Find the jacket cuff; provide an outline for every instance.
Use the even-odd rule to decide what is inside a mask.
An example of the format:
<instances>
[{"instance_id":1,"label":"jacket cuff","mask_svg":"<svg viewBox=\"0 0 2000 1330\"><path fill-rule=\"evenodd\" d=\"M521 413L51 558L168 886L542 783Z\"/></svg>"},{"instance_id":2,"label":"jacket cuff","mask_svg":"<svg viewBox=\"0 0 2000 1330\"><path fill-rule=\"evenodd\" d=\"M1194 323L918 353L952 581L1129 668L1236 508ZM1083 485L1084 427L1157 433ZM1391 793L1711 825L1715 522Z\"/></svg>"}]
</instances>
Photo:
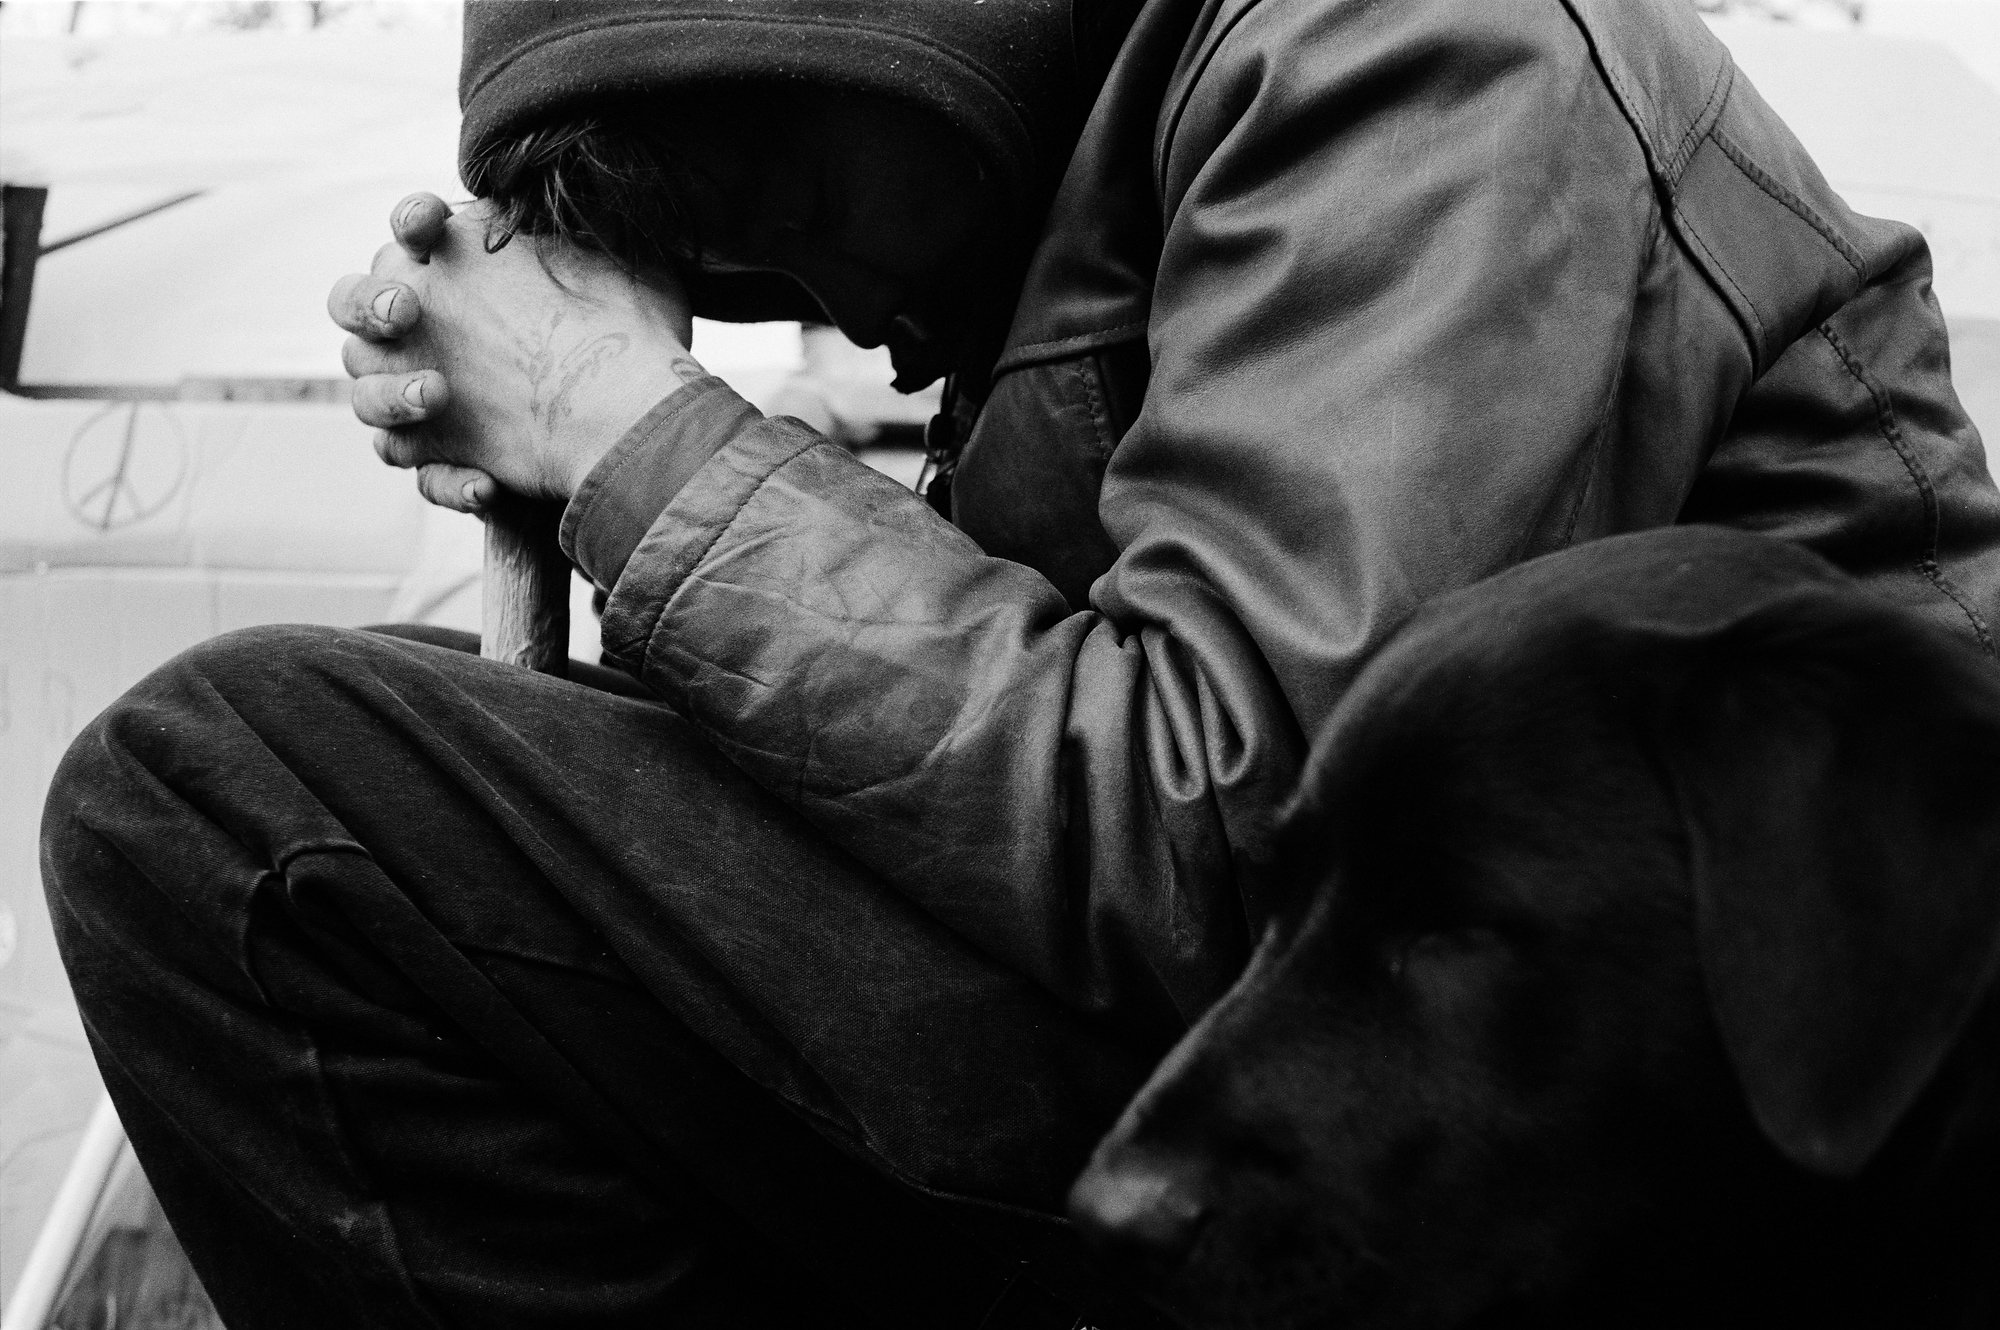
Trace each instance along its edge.
<instances>
[{"instance_id":1,"label":"jacket cuff","mask_svg":"<svg viewBox=\"0 0 2000 1330\"><path fill-rule=\"evenodd\" d=\"M762 415L715 376L703 376L672 392L636 423L592 469L566 507L558 538L565 553L598 587L611 588L653 523L701 466L734 436L762 420Z\"/></svg>"},{"instance_id":2,"label":"jacket cuff","mask_svg":"<svg viewBox=\"0 0 2000 1330\"><path fill-rule=\"evenodd\" d=\"M601 617L603 649L636 670L641 668L658 622L676 591L770 479L796 457L812 449L830 447L814 430L789 416L761 419L728 440L663 510L630 557L629 565L611 591ZM834 450L851 459L843 448Z\"/></svg>"}]
</instances>

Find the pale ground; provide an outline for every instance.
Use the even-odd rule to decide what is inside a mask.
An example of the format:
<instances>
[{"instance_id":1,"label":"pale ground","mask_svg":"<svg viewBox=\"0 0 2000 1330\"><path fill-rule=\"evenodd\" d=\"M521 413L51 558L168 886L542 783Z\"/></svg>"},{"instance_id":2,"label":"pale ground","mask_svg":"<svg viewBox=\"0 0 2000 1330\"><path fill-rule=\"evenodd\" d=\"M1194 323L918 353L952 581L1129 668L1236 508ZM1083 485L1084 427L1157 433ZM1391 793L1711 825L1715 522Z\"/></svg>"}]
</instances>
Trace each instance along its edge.
<instances>
[{"instance_id":1,"label":"pale ground","mask_svg":"<svg viewBox=\"0 0 2000 1330\"><path fill-rule=\"evenodd\" d=\"M404 477L381 468L343 406L319 405L36 403L0 397L0 447L8 467L0 493L0 1299L8 1292L98 1089L48 936L35 865L35 826L49 773L76 729L133 680L177 650L227 627L284 619L353 624L418 615L474 627L477 525L417 503ZM447 5L376 6L318 33L186 33L188 6L87 6L77 36L63 36L69 5L10 2L0 12L0 178L52 186L44 239L53 241L177 193L203 189L203 197L49 256L41 270L23 377L30 382L160 384L214 376L336 377L338 337L320 311L336 275L366 265L391 203L415 187L453 192L455 16ZM1788 117L1856 207L1921 225L1937 251L1939 296L1953 322L1961 391L1989 438L2000 437L2000 0L1876 0L1862 31L1735 19L1717 25L1760 90ZM695 353L762 402L806 362L796 329L703 327ZM856 415L877 409L866 363L843 368Z\"/></svg>"}]
</instances>

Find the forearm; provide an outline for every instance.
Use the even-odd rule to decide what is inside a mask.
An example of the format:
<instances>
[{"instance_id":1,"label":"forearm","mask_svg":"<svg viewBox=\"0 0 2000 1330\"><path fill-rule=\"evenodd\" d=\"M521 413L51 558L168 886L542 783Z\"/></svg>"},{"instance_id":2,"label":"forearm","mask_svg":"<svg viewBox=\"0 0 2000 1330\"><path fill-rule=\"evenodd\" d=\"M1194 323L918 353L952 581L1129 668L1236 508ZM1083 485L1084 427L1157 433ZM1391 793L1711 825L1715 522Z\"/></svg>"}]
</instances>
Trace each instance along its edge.
<instances>
[{"instance_id":1,"label":"forearm","mask_svg":"<svg viewBox=\"0 0 2000 1330\"><path fill-rule=\"evenodd\" d=\"M605 642L711 734L720 748L944 924L1073 1001L1162 1024L1196 1013L1235 973L1249 929L1269 916L1259 864L1301 763L1302 728L1326 724L1353 674L1417 602L1517 560L1547 526L1559 542L1566 490L1583 482L1650 228L1643 161L1558 13L1546 21L1575 46L1498 99L1519 127L1503 170L1484 138L1410 144L1399 117L1353 115L1343 71L1303 71L1303 86L1256 84L1257 60L1219 60L1176 149L1207 161L1164 238L1148 331L1152 376L1141 417L1116 443L1093 507L1062 506L1066 521L1100 520L1118 554L1079 613L1037 572L986 553L913 497L792 423L759 422L735 436L674 496L615 582ZM1030 381L1057 365L1013 370L993 386L973 448L1033 434L1054 450L1094 443L1062 433L1078 416ZM1601 112L1589 135L1532 133L1581 100ZM1490 122L1495 101L1470 98L1443 88L1463 121ZM1325 127L1343 125L1345 173L1326 169ZM1547 225L1544 185L1565 192L1564 226ZM1220 218L1288 241L1248 246ZM1023 507L1044 502L1026 465L1017 468ZM1479 41L1522 43L1500 20Z\"/></svg>"},{"instance_id":2,"label":"forearm","mask_svg":"<svg viewBox=\"0 0 2000 1330\"><path fill-rule=\"evenodd\" d=\"M1200 680L1201 653L1168 650L1157 633L1122 634L1099 615L1074 615L1038 573L984 554L916 497L790 420L758 421L736 434L674 496L621 570L605 614L604 644L703 728L721 750L935 918L1076 1004L1168 1040L1232 979L1247 949L1236 861L1296 772L1297 743L1277 697L1242 681Z\"/></svg>"}]
</instances>

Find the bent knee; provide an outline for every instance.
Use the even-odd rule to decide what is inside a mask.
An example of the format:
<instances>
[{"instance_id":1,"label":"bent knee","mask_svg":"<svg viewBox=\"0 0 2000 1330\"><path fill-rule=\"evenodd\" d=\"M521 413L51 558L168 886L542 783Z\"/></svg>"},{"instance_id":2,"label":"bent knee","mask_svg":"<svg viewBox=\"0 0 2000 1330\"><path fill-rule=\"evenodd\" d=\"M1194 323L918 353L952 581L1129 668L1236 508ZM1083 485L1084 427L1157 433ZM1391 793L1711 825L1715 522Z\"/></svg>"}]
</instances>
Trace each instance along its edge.
<instances>
[{"instance_id":1,"label":"bent knee","mask_svg":"<svg viewBox=\"0 0 2000 1330\"><path fill-rule=\"evenodd\" d=\"M314 677L323 677L326 664L349 655L349 640L367 636L358 632L311 625L267 625L231 631L199 643L162 664L112 702L76 735L53 775L46 804L45 827L65 811L80 810L115 799L119 789L177 766L226 760L227 736L259 716L297 713Z\"/></svg>"},{"instance_id":2,"label":"bent knee","mask_svg":"<svg viewBox=\"0 0 2000 1330\"><path fill-rule=\"evenodd\" d=\"M362 634L359 630L304 624L272 624L242 628L219 634L188 648L155 670L134 692L155 678L178 676L199 678L213 685L254 684L266 680L295 681L304 668L342 656Z\"/></svg>"},{"instance_id":3,"label":"bent knee","mask_svg":"<svg viewBox=\"0 0 2000 1330\"><path fill-rule=\"evenodd\" d=\"M381 648L380 638L358 630L303 624L272 624L232 630L197 643L155 669L108 708L100 722L133 708L142 711L208 709L214 700L224 701L238 714L246 717L269 709L298 710L319 683L345 675L373 676L380 671L364 659Z\"/></svg>"},{"instance_id":4,"label":"bent knee","mask_svg":"<svg viewBox=\"0 0 2000 1330\"><path fill-rule=\"evenodd\" d=\"M102 858L114 851L133 862L190 857L189 826L210 816L238 831L246 810L283 775L283 763L272 750L285 737L322 733L331 719L339 676L366 672L370 634L308 625L272 625L235 630L195 645L161 665L111 703L75 736L53 774L44 803L41 838L44 886L52 900L94 890L108 878Z\"/></svg>"}]
</instances>

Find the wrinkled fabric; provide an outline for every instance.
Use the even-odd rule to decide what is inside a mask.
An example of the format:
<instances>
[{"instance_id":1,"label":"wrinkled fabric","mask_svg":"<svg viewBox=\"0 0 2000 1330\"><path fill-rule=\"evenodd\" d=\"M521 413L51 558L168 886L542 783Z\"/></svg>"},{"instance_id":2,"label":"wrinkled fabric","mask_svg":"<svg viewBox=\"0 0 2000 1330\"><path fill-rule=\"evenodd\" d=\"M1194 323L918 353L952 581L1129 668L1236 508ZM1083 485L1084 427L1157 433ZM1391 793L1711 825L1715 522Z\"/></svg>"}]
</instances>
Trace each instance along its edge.
<instances>
[{"instance_id":1,"label":"wrinkled fabric","mask_svg":"<svg viewBox=\"0 0 2000 1330\"><path fill-rule=\"evenodd\" d=\"M1172 1036L1224 989L1284 888L1265 879L1272 813L1296 781L1304 748L1368 656L1420 602L1536 555L1614 533L1698 518L1780 536L1812 547L1880 593L1987 647L2000 579L2000 500L1948 378L1945 336L1918 233L1849 211L1693 14L1672 1L1418 0L1404 4L1157 0L1140 15L1079 142L951 492L957 527L792 421L761 421L738 433L668 503L610 591L604 643L736 762L931 918L1073 1007L1148 1043Z\"/></svg>"},{"instance_id":2,"label":"wrinkled fabric","mask_svg":"<svg viewBox=\"0 0 2000 1330\"><path fill-rule=\"evenodd\" d=\"M883 1326L1069 1330L1080 1315L1107 1326L1152 1325L1097 1289L1061 1225L1045 1213L1151 1064L912 909L715 753L659 702L556 680L455 650L363 632L272 626L215 638L159 669L85 729L57 772L44 822L44 874L59 942L108 1088L184 1245L229 1325L241 1327ZM892 1185L886 1156L976 1199L977 1206Z\"/></svg>"},{"instance_id":3,"label":"wrinkled fabric","mask_svg":"<svg viewBox=\"0 0 2000 1330\"><path fill-rule=\"evenodd\" d=\"M601 586L612 585L658 513L706 459L757 418L758 413L718 378L707 375L674 391L648 411L592 469L565 507L558 535L563 549L579 570Z\"/></svg>"}]
</instances>

